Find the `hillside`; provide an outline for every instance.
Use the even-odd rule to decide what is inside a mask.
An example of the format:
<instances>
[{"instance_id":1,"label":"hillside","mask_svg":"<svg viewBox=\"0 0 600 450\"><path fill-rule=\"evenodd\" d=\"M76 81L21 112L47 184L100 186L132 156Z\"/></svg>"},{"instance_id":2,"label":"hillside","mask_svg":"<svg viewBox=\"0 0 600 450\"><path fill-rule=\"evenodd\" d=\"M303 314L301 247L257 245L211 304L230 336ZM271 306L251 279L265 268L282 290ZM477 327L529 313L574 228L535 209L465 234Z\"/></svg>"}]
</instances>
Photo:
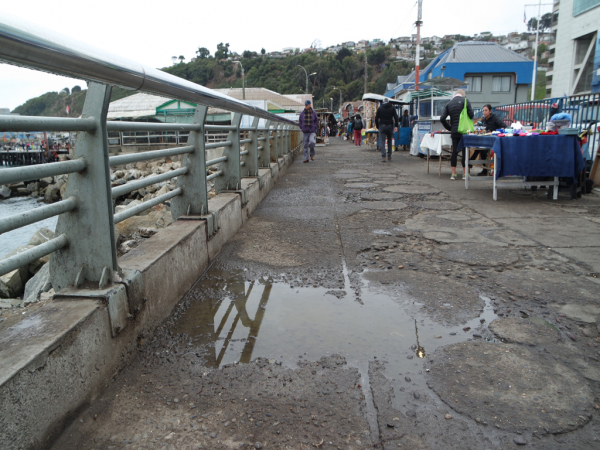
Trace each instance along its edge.
<instances>
[{"instance_id":1,"label":"hillside","mask_svg":"<svg viewBox=\"0 0 600 450\"><path fill-rule=\"evenodd\" d=\"M336 54L327 54L312 52L280 58L271 58L252 52L244 52L245 57L240 58L245 69L246 87L263 87L284 94L304 93L306 81L305 73L298 65L303 66L309 74L317 73L310 77L309 91L313 93L315 105L330 105L330 98L333 98L334 110L339 107L339 90L332 91L333 86L342 89L343 102L358 100L362 97L364 90L364 54L358 55L346 49L342 49ZM241 71L239 65L227 60L227 53L219 54L220 59L199 52L202 56L188 63L182 62L161 70L210 88L242 87ZM50 92L29 100L12 111L15 113L32 116L75 117L81 116L86 91L75 85L72 89L65 88L59 92ZM397 76L410 73L414 67L414 63L400 60L389 61L389 47L380 47L375 50L367 50L368 74L368 91L381 94L385 92L387 83L395 81ZM117 100L135 92L115 87L112 92L111 101ZM70 114L65 113L67 104L70 109Z\"/></svg>"},{"instance_id":2,"label":"hillside","mask_svg":"<svg viewBox=\"0 0 600 450\"><path fill-rule=\"evenodd\" d=\"M310 77L309 89L313 94L316 106L322 104L323 98L328 106L332 97L334 101L334 109L338 109L339 91L330 92L333 86L340 88L343 92L343 101L359 100L364 92L364 54L358 55L344 48L336 54L327 54L312 52L280 58L271 58L259 55L255 52L246 51L240 59L245 69L246 87L263 87L283 94L304 93L306 82L306 74L298 65L304 66L308 74L317 73ZM232 87L242 87L241 71L239 65L225 59L218 59L212 56L207 56L199 50L200 57L188 63L182 62L161 70L211 88ZM405 61L389 61L389 47L380 47L375 50L367 50L368 66L368 91L383 94L387 83L393 82L398 75L408 74L414 67L414 63Z\"/></svg>"},{"instance_id":3,"label":"hillside","mask_svg":"<svg viewBox=\"0 0 600 450\"><path fill-rule=\"evenodd\" d=\"M82 90L80 86L75 86L71 89L65 88L59 92L48 92L38 97L33 98L13 110L12 112L27 116L71 117L78 117L81 115L87 90ZM112 88L111 101L117 100L126 96L134 94L136 91L128 91L121 88L116 87ZM66 106L69 106L69 114L66 113Z\"/></svg>"}]
</instances>

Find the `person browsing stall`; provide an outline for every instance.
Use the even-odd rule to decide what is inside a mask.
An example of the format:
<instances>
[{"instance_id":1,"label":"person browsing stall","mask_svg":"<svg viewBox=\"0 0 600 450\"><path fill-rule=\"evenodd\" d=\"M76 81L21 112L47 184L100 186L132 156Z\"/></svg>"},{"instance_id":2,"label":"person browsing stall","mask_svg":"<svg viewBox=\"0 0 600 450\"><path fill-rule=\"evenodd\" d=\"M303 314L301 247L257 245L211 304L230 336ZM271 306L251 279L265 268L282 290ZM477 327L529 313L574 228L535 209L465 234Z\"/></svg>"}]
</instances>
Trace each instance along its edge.
<instances>
[{"instance_id":1,"label":"person browsing stall","mask_svg":"<svg viewBox=\"0 0 600 450\"><path fill-rule=\"evenodd\" d=\"M497 130L506 128L506 124L504 122L499 116L492 112L492 106L489 104L485 104L482 110L483 117L478 124L485 127L487 132L492 132ZM485 160L488 158L488 154L489 150L485 149L477 149L469 160L475 160L479 156L481 160ZM488 170L485 166L484 169L476 176L488 176Z\"/></svg>"},{"instance_id":2,"label":"person browsing stall","mask_svg":"<svg viewBox=\"0 0 600 450\"><path fill-rule=\"evenodd\" d=\"M456 168L458 156L457 148L462 136L458 131L460 116L466 101L467 105L467 113L469 118L472 119L474 115L473 110L469 101L465 99L465 91L462 89L458 89L454 96L445 106L440 116L440 121L444 127L451 132L452 147L451 162L452 175L451 180L457 180ZM465 150L463 147L461 161L463 169L463 179L466 175L465 160ZM446 120L449 115L450 119L450 123Z\"/></svg>"}]
</instances>

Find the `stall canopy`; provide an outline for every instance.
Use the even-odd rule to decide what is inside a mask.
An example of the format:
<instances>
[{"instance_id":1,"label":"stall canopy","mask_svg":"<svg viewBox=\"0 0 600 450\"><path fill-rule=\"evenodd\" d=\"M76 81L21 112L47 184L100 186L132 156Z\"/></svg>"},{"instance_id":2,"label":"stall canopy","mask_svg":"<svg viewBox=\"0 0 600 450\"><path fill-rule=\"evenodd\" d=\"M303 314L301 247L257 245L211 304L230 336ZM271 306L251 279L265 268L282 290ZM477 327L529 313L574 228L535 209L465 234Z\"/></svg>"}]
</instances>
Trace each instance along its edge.
<instances>
[{"instance_id":1,"label":"stall canopy","mask_svg":"<svg viewBox=\"0 0 600 450\"><path fill-rule=\"evenodd\" d=\"M363 95L362 100L365 101L381 102L385 99L389 100L389 102L395 105L409 105L412 103L408 102L402 102L398 100L392 98L386 97L382 95L370 93L367 93Z\"/></svg>"},{"instance_id":2,"label":"stall canopy","mask_svg":"<svg viewBox=\"0 0 600 450\"><path fill-rule=\"evenodd\" d=\"M446 92L436 88L427 89L416 91L411 92L410 97L411 100L418 99L429 99L433 97L447 97L453 95L449 92Z\"/></svg>"}]
</instances>

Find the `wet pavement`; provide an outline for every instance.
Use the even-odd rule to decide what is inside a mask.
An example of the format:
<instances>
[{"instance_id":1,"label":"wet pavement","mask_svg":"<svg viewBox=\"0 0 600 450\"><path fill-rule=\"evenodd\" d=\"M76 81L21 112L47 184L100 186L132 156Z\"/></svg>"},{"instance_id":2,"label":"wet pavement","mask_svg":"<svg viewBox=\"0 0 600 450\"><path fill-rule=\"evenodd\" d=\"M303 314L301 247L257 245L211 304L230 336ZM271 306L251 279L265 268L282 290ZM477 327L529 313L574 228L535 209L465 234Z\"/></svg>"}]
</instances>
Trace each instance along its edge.
<instances>
[{"instance_id":1,"label":"wet pavement","mask_svg":"<svg viewBox=\"0 0 600 450\"><path fill-rule=\"evenodd\" d=\"M315 163L296 161L203 276L153 336L139 336L139 351L131 365L115 377L103 395L76 418L52 448L144 449L307 448L506 449L524 445L541 449L588 449L600 446L599 406L600 402L600 306L597 274L599 195L591 195L572 203L564 193L558 202L548 201L542 192L500 191L500 202L492 202L490 186L483 182L466 191L463 183L445 179L427 173L423 160L396 152L391 162L381 163L378 153L332 139L335 144L319 149Z\"/></svg>"}]
</instances>

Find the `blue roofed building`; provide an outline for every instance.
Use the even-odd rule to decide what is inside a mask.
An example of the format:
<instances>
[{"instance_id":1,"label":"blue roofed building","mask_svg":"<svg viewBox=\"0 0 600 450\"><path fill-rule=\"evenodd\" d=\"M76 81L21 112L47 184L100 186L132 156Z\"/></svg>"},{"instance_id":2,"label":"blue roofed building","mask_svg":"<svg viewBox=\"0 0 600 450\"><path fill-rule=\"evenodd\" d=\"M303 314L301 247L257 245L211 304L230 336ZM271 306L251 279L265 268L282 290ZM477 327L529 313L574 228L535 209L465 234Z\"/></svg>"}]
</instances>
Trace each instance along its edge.
<instances>
[{"instance_id":1,"label":"blue roofed building","mask_svg":"<svg viewBox=\"0 0 600 450\"><path fill-rule=\"evenodd\" d=\"M471 41L457 43L438 56L424 69L420 71L419 81L423 82L429 79L439 77L449 77L467 82L467 96L474 107L480 107L488 103L495 106L524 102L528 100L528 91L532 81L533 61L492 42ZM401 91L414 87L415 75L413 73L405 77L399 77L398 81L394 87L389 86L385 96L394 97Z\"/></svg>"}]
</instances>

